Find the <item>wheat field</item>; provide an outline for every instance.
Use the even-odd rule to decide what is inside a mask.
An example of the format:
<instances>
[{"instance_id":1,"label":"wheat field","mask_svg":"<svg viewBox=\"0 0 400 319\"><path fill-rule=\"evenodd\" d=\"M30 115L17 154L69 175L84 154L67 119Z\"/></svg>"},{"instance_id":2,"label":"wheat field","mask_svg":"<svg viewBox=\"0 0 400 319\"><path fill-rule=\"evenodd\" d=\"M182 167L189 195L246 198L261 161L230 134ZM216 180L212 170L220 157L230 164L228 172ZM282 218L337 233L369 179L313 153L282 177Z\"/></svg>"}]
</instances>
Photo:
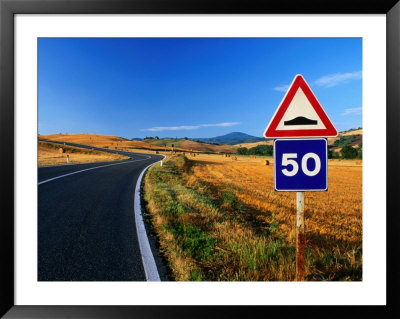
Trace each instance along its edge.
<instances>
[{"instance_id":1,"label":"wheat field","mask_svg":"<svg viewBox=\"0 0 400 319\"><path fill-rule=\"evenodd\" d=\"M69 164L86 163L93 162L112 161L128 159L128 157L104 152L90 150L82 148L66 146L59 144L38 141L38 166L57 165L63 164L67 164L67 154L69 157Z\"/></svg>"},{"instance_id":2,"label":"wheat field","mask_svg":"<svg viewBox=\"0 0 400 319\"><path fill-rule=\"evenodd\" d=\"M196 163L193 167L193 177L209 182L219 188L223 188L227 185L232 185L236 195L243 203L260 212L275 212L274 217L280 224L279 231L290 240L294 239L295 230L296 192L274 192L273 177L273 162L271 158L269 166L264 165L261 157L254 159L243 158L235 161L220 157L205 155L199 155L194 159ZM321 235L336 240L343 240L354 243L361 243L362 235L362 168L360 161L350 160L329 160L328 179L329 188L327 192L306 192L305 203L306 231L310 240L318 237L319 241L326 242ZM262 218L271 223L271 216L265 214Z\"/></svg>"}]
</instances>

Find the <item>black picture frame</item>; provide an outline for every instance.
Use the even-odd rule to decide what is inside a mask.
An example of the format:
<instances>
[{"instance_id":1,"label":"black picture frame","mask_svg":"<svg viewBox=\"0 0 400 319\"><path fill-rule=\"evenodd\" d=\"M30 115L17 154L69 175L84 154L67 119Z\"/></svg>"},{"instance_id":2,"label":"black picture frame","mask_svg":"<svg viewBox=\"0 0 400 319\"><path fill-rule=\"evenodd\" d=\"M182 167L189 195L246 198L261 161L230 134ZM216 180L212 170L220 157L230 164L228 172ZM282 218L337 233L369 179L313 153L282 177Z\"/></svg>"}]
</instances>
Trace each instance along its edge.
<instances>
[{"instance_id":1,"label":"black picture frame","mask_svg":"<svg viewBox=\"0 0 400 319\"><path fill-rule=\"evenodd\" d=\"M396 182L400 179L397 166L399 159L398 138L400 134L400 62L400 3L396 0L319 0L243 1L153 0L30 0L0 0L0 174L0 180L3 186L0 195L0 241L1 245L0 272L0 314L6 318L159 318L247 317L258 313L263 316L283 316L312 317L319 314L325 317L353 317L369 316L383 318L399 318L399 278L395 262L398 254L399 232L395 230L399 225ZM385 14L387 26L386 31L387 59L386 152L386 211L387 223L386 227L387 253L387 306L218 306L179 306L179 299L175 306L15 306L14 299L14 161L14 14L115 14L128 13L143 14L147 13L158 14L282 14Z\"/></svg>"}]
</instances>

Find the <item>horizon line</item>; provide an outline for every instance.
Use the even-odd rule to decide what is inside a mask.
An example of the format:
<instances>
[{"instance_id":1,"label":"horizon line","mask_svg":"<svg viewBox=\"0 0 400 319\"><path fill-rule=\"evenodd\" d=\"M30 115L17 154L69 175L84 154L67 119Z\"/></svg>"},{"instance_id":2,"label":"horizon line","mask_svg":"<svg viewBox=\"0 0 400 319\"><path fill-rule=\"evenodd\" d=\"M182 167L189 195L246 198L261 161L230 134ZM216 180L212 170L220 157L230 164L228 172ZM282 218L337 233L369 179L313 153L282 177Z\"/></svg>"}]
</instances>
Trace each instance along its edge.
<instances>
[{"instance_id":1,"label":"horizon line","mask_svg":"<svg viewBox=\"0 0 400 319\"><path fill-rule=\"evenodd\" d=\"M190 137L184 136L180 137L176 136L176 137L169 136L161 137L157 135L152 136L140 137L135 137L129 138L117 135L106 134L100 133L65 133L62 132L46 134L36 133L39 135L38 136L59 135L95 135L110 136L123 138L128 140L137 139L144 139L147 137L151 137L155 138L157 136L161 139L182 139L187 138L191 140L200 139L208 139L227 135L233 133L240 133L249 135L253 137L260 138L264 138L264 136L263 135L259 136L252 135L244 132L233 131L235 132L230 132L225 134L211 137ZM349 132L347 131L363 129L361 126L360 127L356 127L340 131L338 131L338 133Z\"/></svg>"}]
</instances>

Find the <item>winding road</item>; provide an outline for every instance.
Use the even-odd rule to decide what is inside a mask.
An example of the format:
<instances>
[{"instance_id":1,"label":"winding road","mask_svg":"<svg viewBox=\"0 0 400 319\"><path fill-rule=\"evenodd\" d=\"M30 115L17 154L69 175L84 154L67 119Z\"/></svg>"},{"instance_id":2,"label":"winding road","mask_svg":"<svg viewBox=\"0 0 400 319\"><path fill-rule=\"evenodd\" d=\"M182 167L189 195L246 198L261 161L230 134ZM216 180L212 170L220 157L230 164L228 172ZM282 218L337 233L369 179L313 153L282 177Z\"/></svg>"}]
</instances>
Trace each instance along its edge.
<instances>
[{"instance_id":1,"label":"winding road","mask_svg":"<svg viewBox=\"0 0 400 319\"><path fill-rule=\"evenodd\" d=\"M145 168L151 164L161 160L164 156L158 155L131 153L118 151L119 154L129 156L129 160L114 162L108 162L38 167L38 281L146 281L146 276L141 255L135 222L134 195L138 177ZM117 151L70 143L65 144L115 153Z\"/></svg>"}]
</instances>

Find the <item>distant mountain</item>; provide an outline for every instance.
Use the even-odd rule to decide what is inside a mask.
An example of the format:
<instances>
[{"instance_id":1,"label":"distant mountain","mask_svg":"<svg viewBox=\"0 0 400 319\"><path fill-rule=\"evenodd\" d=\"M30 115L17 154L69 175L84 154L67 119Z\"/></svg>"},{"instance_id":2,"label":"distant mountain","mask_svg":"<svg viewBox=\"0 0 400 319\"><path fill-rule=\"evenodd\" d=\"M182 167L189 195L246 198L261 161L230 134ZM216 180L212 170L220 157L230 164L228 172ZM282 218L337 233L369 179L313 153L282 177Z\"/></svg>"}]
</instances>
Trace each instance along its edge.
<instances>
[{"instance_id":1,"label":"distant mountain","mask_svg":"<svg viewBox=\"0 0 400 319\"><path fill-rule=\"evenodd\" d=\"M142 138L132 138L131 141L141 141L144 139Z\"/></svg>"},{"instance_id":2,"label":"distant mountain","mask_svg":"<svg viewBox=\"0 0 400 319\"><path fill-rule=\"evenodd\" d=\"M262 141L263 141L267 140L264 138L252 136L241 132L233 132L225 135L209 138L192 138L191 140L209 143L225 144L232 145L244 143L250 143Z\"/></svg>"}]
</instances>

